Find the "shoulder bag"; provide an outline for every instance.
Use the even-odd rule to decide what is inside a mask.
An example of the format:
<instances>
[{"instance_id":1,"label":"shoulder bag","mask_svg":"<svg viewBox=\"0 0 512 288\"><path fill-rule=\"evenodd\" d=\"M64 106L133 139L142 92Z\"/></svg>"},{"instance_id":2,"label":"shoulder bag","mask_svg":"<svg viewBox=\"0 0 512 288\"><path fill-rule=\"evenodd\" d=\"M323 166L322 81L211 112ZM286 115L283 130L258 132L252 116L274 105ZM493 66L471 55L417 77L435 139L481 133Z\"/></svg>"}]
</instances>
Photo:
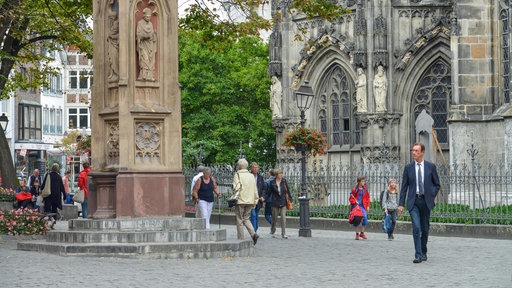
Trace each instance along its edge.
<instances>
[{"instance_id":1,"label":"shoulder bag","mask_svg":"<svg viewBox=\"0 0 512 288\"><path fill-rule=\"evenodd\" d=\"M232 193L234 194L228 199L227 204L228 202L228 207L233 207L237 205L238 199L240 193L242 188L242 184L239 177L239 173L237 173L237 175L239 182L240 185L237 185L237 187L233 187Z\"/></svg>"},{"instance_id":2,"label":"shoulder bag","mask_svg":"<svg viewBox=\"0 0 512 288\"><path fill-rule=\"evenodd\" d=\"M351 224L356 225L356 226L360 224L363 219L364 215L364 214L358 202L356 197L356 204L351 210L349 214L348 221ZM352 194L351 197L353 197L355 198Z\"/></svg>"},{"instance_id":3,"label":"shoulder bag","mask_svg":"<svg viewBox=\"0 0 512 288\"><path fill-rule=\"evenodd\" d=\"M84 201L85 196L84 194L84 190L81 189L77 192L76 192L72 199L75 202L79 203L83 203Z\"/></svg>"},{"instance_id":4,"label":"shoulder bag","mask_svg":"<svg viewBox=\"0 0 512 288\"><path fill-rule=\"evenodd\" d=\"M41 192L41 196L43 197L47 197L51 195L51 180L50 173L47 173L45 177L45 181L44 188Z\"/></svg>"},{"instance_id":5,"label":"shoulder bag","mask_svg":"<svg viewBox=\"0 0 512 288\"><path fill-rule=\"evenodd\" d=\"M293 203L292 201L288 195L289 195L289 190L286 182L285 180L284 184L286 188L285 196L286 198L286 209L288 210L292 210L293 208Z\"/></svg>"}]
</instances>

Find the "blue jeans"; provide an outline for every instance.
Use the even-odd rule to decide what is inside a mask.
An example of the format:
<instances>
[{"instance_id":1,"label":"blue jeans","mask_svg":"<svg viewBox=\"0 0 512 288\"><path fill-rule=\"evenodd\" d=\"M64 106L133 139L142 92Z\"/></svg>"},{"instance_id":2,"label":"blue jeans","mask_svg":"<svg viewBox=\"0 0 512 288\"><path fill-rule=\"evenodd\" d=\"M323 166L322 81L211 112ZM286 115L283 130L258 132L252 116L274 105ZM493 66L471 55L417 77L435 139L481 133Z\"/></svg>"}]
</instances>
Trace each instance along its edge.
<instances>
[{"instance_id":1,"label":"blue jeans","mask_svg":"<svg viewBox=\"0 0 512 288\"><path fill-rule=\"evenodd\" d=\"M88 198L84 198L84 202L81 204L82 208L82 217L85 219L87 219L88 215Z\"/></svg>"},{"instance_id":2,"label":"blue jeans","mask_svg":"<svg viewBox=\"0 0 512 288\"><path fill-rule=\"evenodd\" d=\"M421 258L422 256L427 254L427 245L429 233L429 227L430 211L427 206L425 200L422 198L416 198L413 208L409 211L411 218L412 224L413 236L415 251L415 258Z\"/></svg>"},{"instance_id":3,"label":"blue jeans","mask_svg":"<svg viewBox=\"0 0 512 288\"><path fill-rule=\"evenodd\" d=\"M272 222L272 211L271 202L266 202L265 205L265 218L268 222L270 225Z\"/></svg>"},{"instance_id":4,"label":"blue jeans","mask_svg":"<svg viewBox=\"0 0 512 288\"><path fill-rule=\"evenodd\" d=\"M253 227L255 232L257 232L258 228L258 219L260 208L254 208L256 209L251 209L250 221Z\"/></svg>"}]
</instances>

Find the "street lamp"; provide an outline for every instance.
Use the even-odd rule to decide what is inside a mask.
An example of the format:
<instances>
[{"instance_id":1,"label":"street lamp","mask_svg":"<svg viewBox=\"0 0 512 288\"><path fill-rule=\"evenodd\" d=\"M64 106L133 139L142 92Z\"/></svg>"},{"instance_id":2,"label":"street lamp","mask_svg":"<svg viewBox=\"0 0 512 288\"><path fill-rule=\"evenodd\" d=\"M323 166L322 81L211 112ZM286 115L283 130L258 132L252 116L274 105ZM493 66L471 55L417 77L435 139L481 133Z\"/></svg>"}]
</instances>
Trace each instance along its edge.
<instances>
[{"instance_id":1,"label":"street lamp","mask_svg":"<svg viewBox=\"0 0 512 288\"><path fill-rule=\"evenodd\" d=\"M306 151L303 149L301 152L301 193L299 198L300 210L300 223L299 236L306 237L311 237L310 217L309 200L307 193L306 159ZM312 103L314 95L312 87L309 85L309 81L305 80L304 82L295 93L297 100L297 106L300 111L300 119L301 127L304 127L305 123L305 111L309 109Z\"/></svg>"},{"instance_id":2,"label":"street lamp","mask_svg":"<svg viewBox=\"0 0 512 288\"><path fill-rule=\"evenodd\" d=\"M0 117L0 125L3 131L5 132L6 128L7 130L8 121L9 123L8 117L4 114L6 113L2 113L2 115Z\"/></svg>"}]
</instances>

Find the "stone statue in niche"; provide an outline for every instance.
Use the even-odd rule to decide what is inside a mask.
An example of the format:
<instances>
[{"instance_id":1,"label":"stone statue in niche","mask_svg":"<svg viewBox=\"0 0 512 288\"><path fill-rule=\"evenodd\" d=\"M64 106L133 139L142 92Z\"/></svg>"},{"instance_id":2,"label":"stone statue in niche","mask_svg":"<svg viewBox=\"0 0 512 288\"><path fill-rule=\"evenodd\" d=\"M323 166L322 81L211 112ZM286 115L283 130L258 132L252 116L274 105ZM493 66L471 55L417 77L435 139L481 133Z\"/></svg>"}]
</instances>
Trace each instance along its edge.
<instances>
[{"instance_id":1,"label":"stone statue in niche","mask_svg":"<svg viewBox=\"0 0 512 288\"><path fill-rule=\"evenodd\" d=\"M387 87L388 83L387 82L387 78L382 65L377 66L377 73L375 76L373 85L374 87L374 93L376 108L376 112L386 112L387 110L386 105Z\"/></svg>"},{"instance_id":2,"label":"stone statue in niche","mask_svg":"<svg viewBox=\"0 0 512 288\"><path fill-rule=\"evenodd\" d=\"M140 70L139 73L138 80L155 81L155 61L157 46L157 35L154 29L152 22L150 21L152 12L150 8L144 8L143 11L143 18L138 22L136 32L136 36L138 56Z\"/></svg>"},{"instance_id":3,"label":"stone statue in niche","mask_svg":"<svg viewBox=\"0 0 512 288\"><path fill-rule=\"evenodd\" d=\"M109 69L108 80L118 80L119 60L119 21L117 13L114 9L115 0L111 0L109 3L110 8L108 12L109 26L108 38L107 39L108 47L107 54L108 52Z\"/></svg>"},{"instance_id":4,"label":"stone statue in niche","mask_svg":"<svg viewBox=\"0 0 512 288\"><path fill-rule=\"evenodd\" d=\"M363 69L358 67L357 72L358 78L356 81L356 96L357 112L367 112L367 99L366 101L367 93L367 83L366 76Z\"/></svg>"},{"instance_id":5,"label":"stone statue in niche","mask_svg":"<svg viewBox=\"0 0 512 288\"><path fill-rule=\"evenodd\" d=\"M272 118L281 118L282 116L281 108L282 90L282 85L280 81L276 76L272 76L271 80L272 84L270 94L270 107L272 111Z\"/></svg>"}]
</instances>

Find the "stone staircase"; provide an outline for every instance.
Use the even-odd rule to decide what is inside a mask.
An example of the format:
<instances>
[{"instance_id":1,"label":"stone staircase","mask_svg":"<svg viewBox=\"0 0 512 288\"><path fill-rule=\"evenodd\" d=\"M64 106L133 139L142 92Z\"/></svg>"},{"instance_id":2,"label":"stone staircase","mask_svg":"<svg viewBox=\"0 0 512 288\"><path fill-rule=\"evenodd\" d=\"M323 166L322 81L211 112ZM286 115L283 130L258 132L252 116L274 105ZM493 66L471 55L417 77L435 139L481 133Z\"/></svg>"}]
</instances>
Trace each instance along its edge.
<instances>
[{"instance_id":1,"label":"stone staircase","mask_svg":"<svg viewBox=\"0 0 512 288\"><path fill-rule=\"evenodd\" d=\"M123 257L128 258L159 258L180 259L252 256L254 252L254 246L251 240L227 239L227 233L225 229L213 230L205 230L205 219L174 217L168 218L144 218L122 219L95 219L87 220L77 219L68 221L68 230L53 230L48 232L45 240L28 241L18 242L17 250L43 252L65 256Z\"/></svg>"}]
</instances>

